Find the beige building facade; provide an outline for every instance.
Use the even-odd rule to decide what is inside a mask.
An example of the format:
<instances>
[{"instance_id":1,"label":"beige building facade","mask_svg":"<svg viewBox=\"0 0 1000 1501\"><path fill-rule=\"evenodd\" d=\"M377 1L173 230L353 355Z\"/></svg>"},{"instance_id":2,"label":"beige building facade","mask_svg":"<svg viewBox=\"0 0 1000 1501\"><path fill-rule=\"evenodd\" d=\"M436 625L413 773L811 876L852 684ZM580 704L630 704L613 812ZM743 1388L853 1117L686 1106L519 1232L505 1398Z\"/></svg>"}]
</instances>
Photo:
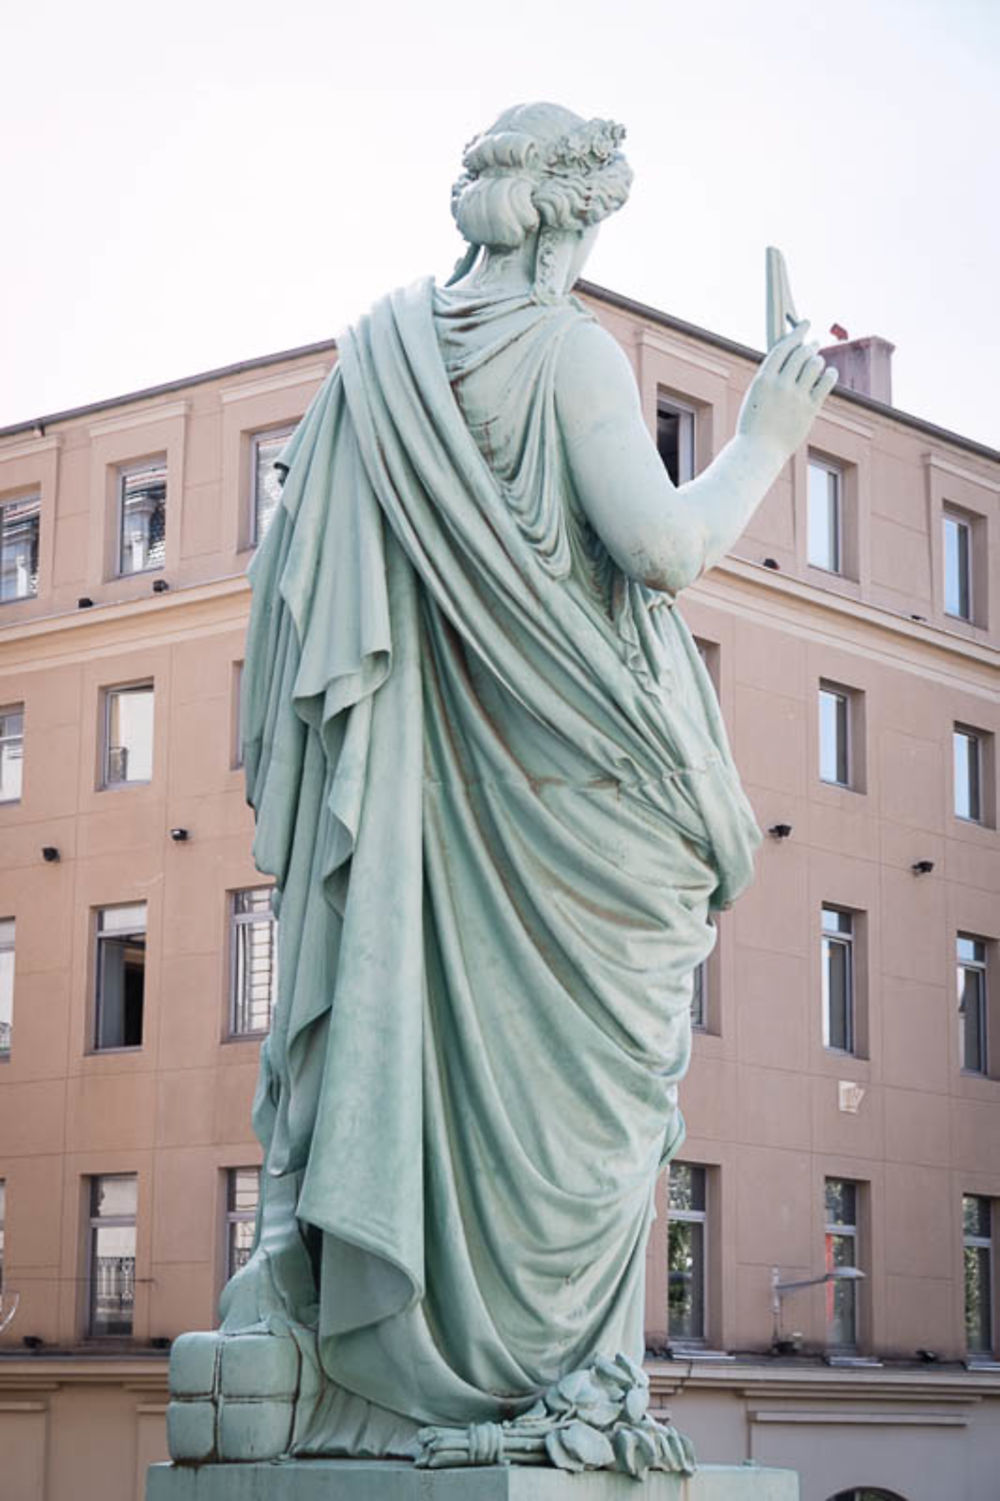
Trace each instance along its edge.
<instances>
[{"instance_id":1,"label":"beige building facade","mask_svg":"<svg viewBox=\"0 0 1000 1501\"><path fill-rule=\"evenodd\" d=\"M1000 454L913 419L864 394L864 349L833 354L862 368L860 390L836 392L731 556L689 590L683 607L716 684L738 763L765 837L753 890L719 920L719 943L696 987L694 1055L683 1097L689 1135L664 1193L649 1252L648 1327L653 1390L708 1460L786 1464L801 1470L803 1501L874 1495L917 1501L994 1497L1000 1432L1000 959L1000 848L996 824L1000 578ZM275 500L268 464L336 358L324 343L0 432L0 1326L0 1493L14 1501L139 1498L146 1464L164 1455L167 1345L181 1330L212 1325L220 1285L251 1242L258 1149L248 1126L259 1045L269 1014L277 936L251 855L237 732L248 562ZM629 355L666 463L683 480L727 441L756 362L753 352L594 287L585 297Z\"/></svg>"}]
</instances>

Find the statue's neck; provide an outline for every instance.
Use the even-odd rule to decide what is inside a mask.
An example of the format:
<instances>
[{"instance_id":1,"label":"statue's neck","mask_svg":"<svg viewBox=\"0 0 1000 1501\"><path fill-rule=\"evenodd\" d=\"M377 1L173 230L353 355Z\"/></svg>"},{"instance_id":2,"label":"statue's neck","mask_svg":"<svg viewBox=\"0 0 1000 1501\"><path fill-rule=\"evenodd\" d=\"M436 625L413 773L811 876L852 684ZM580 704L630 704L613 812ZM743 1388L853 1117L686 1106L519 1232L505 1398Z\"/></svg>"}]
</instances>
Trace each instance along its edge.
<instances>
[{"instance_id":1,"label":"statue's neck","mask_svg":"<svg viewBox=\"0 0 1000 1501\"><path fill-rule=\"evenodd\" d=\"M515 249L507 251L484 251L471 270L454 285L454 289L474 295L501 296L513 296L529 294L534 286L535 270L536 236Z\"/></svg>"}]
</instances>

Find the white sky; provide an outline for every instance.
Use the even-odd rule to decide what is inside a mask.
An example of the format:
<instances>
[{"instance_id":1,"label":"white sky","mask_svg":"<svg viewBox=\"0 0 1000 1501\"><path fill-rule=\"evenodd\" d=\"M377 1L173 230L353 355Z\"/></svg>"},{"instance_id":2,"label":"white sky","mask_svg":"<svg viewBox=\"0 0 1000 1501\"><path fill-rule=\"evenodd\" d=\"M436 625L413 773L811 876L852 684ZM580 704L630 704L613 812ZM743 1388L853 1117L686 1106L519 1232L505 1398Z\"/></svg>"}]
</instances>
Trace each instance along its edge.
<instances>
[{"instance_id":1,"label":"white sky","mask_svg":"<svg viewBox=\"0 0 1000 1501\"><path fill-rule=\"evenodd\" d=\"M570 0L426 0L163 0L37 0L4 19L5 78L0 95L0 426L335 334L385 290L428 272L446 277L461 247L448 210L462 145L509 104L541 97L625 122L636 180L629 206L606 224L586 273L590 279L759 349L764 341L764 246L783 247L798 308L822 335L836 319L854 336L878 332L896 343L894 400L903 409L1000 448L1000 2L992 0Z\"/></svg>"}]
</instances>

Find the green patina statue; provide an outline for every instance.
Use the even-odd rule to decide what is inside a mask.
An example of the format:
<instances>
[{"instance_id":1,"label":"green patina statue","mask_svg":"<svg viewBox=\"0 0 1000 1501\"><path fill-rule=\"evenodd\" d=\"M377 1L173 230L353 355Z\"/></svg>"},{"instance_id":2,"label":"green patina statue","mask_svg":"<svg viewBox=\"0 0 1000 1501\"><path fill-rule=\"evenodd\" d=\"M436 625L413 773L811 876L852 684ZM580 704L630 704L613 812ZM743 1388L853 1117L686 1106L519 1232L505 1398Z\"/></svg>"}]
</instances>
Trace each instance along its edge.
<instances>
[{"instance_id":1,"label":"green patina statue","mask_svg":"<svg viewBox=\"0 0 1000 1501\"><path fill-rule=\"evenodd\" d=\"M730 547L808 428L835 378L798 327L774 344L749 390L734 438L701 476L675 489L644 424L631 368L613 339L570 294L602 220L624 204L630 183L619 126L542 104L511 109L466 149L452 209L470 250L444 288L428 280L387 297L339 341L339 361L285 451L282 503L251 568L253 599L245 665L245 757L259 868L274 877L281 932L279 995L254 1109L265 1161L256 1250L223 1293L221 1331L183 1336L173 1347L169 1425L173 1458L191 1462L313 1455L408 1456L428 1465L509 1462L690 1471L687 1441L648 1416L642 1363L644 1260L657 1174L683 1140L676 1090L689 1060L692 973L714 944L709 910L730 903L749 882L758 832L738 783L712 689L674 599Z\"/></svg>"}]
</instances>

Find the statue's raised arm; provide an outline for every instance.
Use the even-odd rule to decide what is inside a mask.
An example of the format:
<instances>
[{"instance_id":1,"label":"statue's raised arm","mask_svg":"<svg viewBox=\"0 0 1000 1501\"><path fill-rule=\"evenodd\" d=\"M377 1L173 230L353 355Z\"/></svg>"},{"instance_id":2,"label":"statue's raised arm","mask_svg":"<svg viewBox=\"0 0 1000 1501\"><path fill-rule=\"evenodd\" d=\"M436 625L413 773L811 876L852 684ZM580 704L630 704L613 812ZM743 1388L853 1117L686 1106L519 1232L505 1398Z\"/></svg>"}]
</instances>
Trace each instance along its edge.
<instances>
[{"instance_id":1,"label":"statue's raised arm","mask_svg":"<svg viewBox=\"0 0 1000 1501\"><path fill-rule=\"evenodd\" d=\"M178 1339L172 1360L171 1450L180 1461L326 1455L407 1456L430 1465L507 1460L584 1467L691 1469L690 1446L646 1414L643 1308L646 1248L657 1176L684 1139L676 1089L689 1061L692 975L715 943L709 910L732 902L750 881L758 832L736 776L714 694L672 597L729 547L810 423L831 382L798 329L768 356L747 395L736 436L705 474L675 491L642 424L632 375L615 345L570 293L600 221L624 203L630 181L619 125L536 104L510 110L467 148L452 207L470 251L448 286L425 281L385 298L339 340L339 362L287 447L282 502L255 560L244 682L245 758L259 869L273 877L281 937L278 997L254 1110L264 1163L256 1248L223 1294L221 1331Z\"/></svg>"}]
</instances>

